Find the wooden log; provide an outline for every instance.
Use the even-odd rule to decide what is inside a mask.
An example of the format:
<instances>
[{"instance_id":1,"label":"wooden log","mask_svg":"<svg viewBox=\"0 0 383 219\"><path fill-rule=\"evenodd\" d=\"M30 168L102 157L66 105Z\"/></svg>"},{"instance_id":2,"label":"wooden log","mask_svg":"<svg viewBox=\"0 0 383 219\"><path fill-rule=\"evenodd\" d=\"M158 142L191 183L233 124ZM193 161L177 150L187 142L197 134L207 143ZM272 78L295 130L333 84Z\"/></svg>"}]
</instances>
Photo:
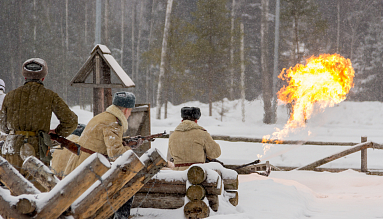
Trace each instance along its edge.
<instances>
[{"instance_id":1,"label":"wooden log","mask_svg":"<svg viewBox=\"0 0 383 219\"><path fill-rule=\"evenodd\" d=\"M337 153L327 157L314 162L305 166L296 169L299 170L313 170L314 168L330 162L337 159L356 152L361 150L373 147L374 144L371 142L364 142L366 143L361 143L341 152Z\"/></svg>"},{"instance_id":2,"label":"wooden log","mask_svg":"<svg viewBox=\"0 0 383 219\"><path fill-rule=\"evenodd\" d=\"M186 195L186 180L174 180L168 181L165 179L150 179L149 182L144 185L139 191L139 192L144 193L156 193L177 194L181 194ZM212 182L207 182L205 181L200 184L201 185L205 188L206 192L206 194L210 194L219 195L222 193L222 189L220 177L217 177L217 180Z\"/></svg>"},{"instance_id":3,"label":"wooden log","mask_svg":"<svg viewBox=\"0 0 383 219\"><path fill-rule=\"evenodd\" d=\"M83 162L72 172L67 176L49 192L44 201L45 205L39 209L35 218L57 218L82 194L95 182L110 168L110 164L108 160L102 155L98 153L94 153Z\"/></svg>"},{"instance_id":4,"label":"wooden log","mask_svg":"<svg viewBox=\"0 0 383 219\"><path fill-rule=\"evenodd\" d=\"M293 144L308 145L323 146L327 146L331 145L336 146L353 146L358 144L359 143L351 142L327 142L311 141L307 141L287 140L283 140L273 139L275 140L268 141L267 144ZM220 140L234 142L248 142L259 143L263 143L263 139L261 138L238 137L229 136L217 135L216 135L211 135L211 137L215 140ZM158 138L169 138L169 135L159 136Z\"/></svg>"},{"instance_id":5,"label":"wooden log","mask_svg":"<svg viewBox=\"0 0 383 219\"><path fill-rule=\"evenodd\" d=\"M0 179L3 184L11 191L11 194L16 196L24 194L37 194L41 193L33 184L26 179L6 160L2 157L0 155Z\"/></svg>"},{"instance_id":6,"label":"wooden log","mask_svg":"<svg viewBox=\"0 0 383 219\"><path fill-rule=\"evenodd\" d=\"M183 207L185 202L185 195L179 194L173 194L151 193L137 193L134 195L134 199L132 204L132 208L146 208L167 209L175 209Z\"/></svg>"},{"instance_id":7,"label":"wooden log","mask_svg":"<svg viewBox=\"0 0 383 219\"><path fill-rule=\"evenodd\" d=\"M93 216L93 218L108 218L118 209L125 203L136 193L141 189L143 185L149 181L155 174L159 172L161 168L167 165L167 161L165 159L158 150L154 148L155 149L151 149L140 158L141 162L145 164L144 168L126 184L120 190L113 194L109 194L108 198L108 202L107 202L100 208L97 211Z\"/></svg>"},{"instance_id":8,"label":"wooden log","mask_svg":"<svg viewBox=\"0 0 383 219\"><path fill-rule=\"evenodd\" d=\"M219 200L218 195L206 195L206 199L207 198L209 203L209 207L215 212L217 212L219 207Z\"/></svg>"},{"instance_id":9,"label":"wooden log","mask_svg":"<svg viewBox=\"0 0 383 219\"><path fill-rule=\"evenodd\" d=\"M34 201L30 201L30 200L25 198L20 198L16 204L16 207L17 211L23 214L29 214L35 211L36 209L36 203Z\"/></svg>"},{"instance_id":10,"label":"wooden log","mask_svg":"<svg viewBox=\"0 0 383 219\"><path fill-rule=\"evenodd\" d=\"M227 179L222 179L223 181L224 186L224 190L238 190L239 183L238 178L238 174L237 177L235 179L225 178Z\"/></svg>"},{"instance_id":11,"label":"wooden log","mask_svg":"<svg viewBox=\"0 0 383 219\"><path fill-rule=\"evenodd\" d=\"M26 219L30 218L30 217L19 212L16 208L17 207L13 205L10 203L15 203L17 202L17 198L13 196L10 195L8 190L6 190L1 187L0 188L0 215L4 218L9 218Z\"/></svg>"},{"instance_id":12,"label":"wooden log","mask_svg":"<svg viewBox=\"0 0 383 219\"><path fill-rule=\"evenodd\" d=\"M40 160L33 156L29 156L24 162L22 166L22 169L27 172L39 183L48 191L52 190L52 189L55 185L61 181L52 173L48 167L44 165L44 163L40 161Z\"/></svg>"},{"instance_id":13,"label":"wooden log","mask_svg":"<svg viewBox=\"0 0 383 219\"><path fill-rule=\"evenodd\" d=\"M238 204L238 192L236 191L225 191L224 196L228 198L228 200L233 206L237 206Z\"/></svg>"},{"instance_id":14,"label":"wooden log","mask_svg":"<svg viewBox=\"0 0 383 219\"><path fill-rule=\"evenodd\" d=\"M189 168L187 174L188 181L192 184L201 184L206 178L206 173L204 169L202 167L198 166L193 166Z\"/></svg>"},{"instance_id":15,"label":"wooden log","mask_svg":"<svg viewBox=\"0 0 383 219\"><path fill-rule=\"evenodd\" d=\"M209 208L205 202L201 200L197 200L195 201L191 201L187 203L184 207L184 214L186 218L190 219L194 219L205 218L209 216L210 212Z\"/></svg>"},{"instance_id":16,"label":"wooden log","mask_svg":"<svg viewBox=\"0 0 383 219\"><path fill-rule=\"evenodd\" d=\"M189 186L186 192L186 196L191 200L193 201L196 200L202 200L205 196L206 194L206 190L200 185L193 185Z\"/></svg>"},{"instance_id":17,"label":"wooden log","mask_svg":"<svg viewBox=\"0 0 383 219\"><path fill-rule=\"evenodd\" d=\"M93 185L78 199L71 205L72 213L75 218L86 218L90 217L103 205L108 201L108 193L114 193L119 190L141 170L144 166L144 165L133 151L129 150L117 159L113 164L110 170L108 170L101 179L101 182L99 181Z\"/></svg>"}]
</instances>

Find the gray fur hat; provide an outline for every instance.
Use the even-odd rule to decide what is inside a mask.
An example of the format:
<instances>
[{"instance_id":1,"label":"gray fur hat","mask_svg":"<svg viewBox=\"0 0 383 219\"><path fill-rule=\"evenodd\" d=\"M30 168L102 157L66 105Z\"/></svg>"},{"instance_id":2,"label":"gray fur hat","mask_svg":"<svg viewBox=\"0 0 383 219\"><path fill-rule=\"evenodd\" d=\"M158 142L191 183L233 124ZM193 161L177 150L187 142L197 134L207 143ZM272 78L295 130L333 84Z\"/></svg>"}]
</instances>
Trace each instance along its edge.
<instances>
[{"instance_id":1,"label":"gray fur hat","mask_svg":"<svg viewBox=\"0 0 383 219\"><path fill-rule=\"evenodd\" d=\"M113 101L112 104L118 106L126 108L134 108L135 106L135 99L136 99L134 94L130 92L120 91L121 92L116 92L113 97Z\"/></svg>"},{"instance_id":2,"label":"gray fur hat","mask_svg":"<svg viewBox=\"0 0 383 219\"><path fill-rule=\"evenodd\" d=\"M32 58L27 60L23 63L22 70L22 75L27 79L40 79L45 78L46 74L47 76L48 70L47 64L43 59L39 58Z\"/></svg>"}]
</instances>

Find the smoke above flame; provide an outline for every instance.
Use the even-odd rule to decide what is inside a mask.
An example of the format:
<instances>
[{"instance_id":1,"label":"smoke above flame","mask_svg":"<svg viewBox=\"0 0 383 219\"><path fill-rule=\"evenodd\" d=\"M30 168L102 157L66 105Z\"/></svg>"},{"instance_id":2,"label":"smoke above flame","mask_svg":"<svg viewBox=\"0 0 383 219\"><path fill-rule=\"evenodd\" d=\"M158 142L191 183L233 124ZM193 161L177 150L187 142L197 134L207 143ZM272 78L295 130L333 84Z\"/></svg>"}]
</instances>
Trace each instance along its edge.
<instances>
[{"instance_id":1,"label":"smoke above flame","mask_svg":"<svg viewBox=\"0 0 383 219\"><path fill-rule=\"evenodd\" d=\"M263 143L272 142L278 143L296 128L305 127L306 120L310 119L314 109L314 105L323 111L328 107L332 107L346 99L346 95L353 86L354 71L350 60L343 57L338 54L322 54L317 57L313 56L306 60L307 65L297 64L294 68L284 69L278 77L289 84L281 88L277 94L279 99L286 104L291 104L292 108L291 114L289 119L282 130L277 129L271 136L267 135L263 137ZM270 145L264 145L264 154L270 147Z\"/></svg>"}]
</instances>

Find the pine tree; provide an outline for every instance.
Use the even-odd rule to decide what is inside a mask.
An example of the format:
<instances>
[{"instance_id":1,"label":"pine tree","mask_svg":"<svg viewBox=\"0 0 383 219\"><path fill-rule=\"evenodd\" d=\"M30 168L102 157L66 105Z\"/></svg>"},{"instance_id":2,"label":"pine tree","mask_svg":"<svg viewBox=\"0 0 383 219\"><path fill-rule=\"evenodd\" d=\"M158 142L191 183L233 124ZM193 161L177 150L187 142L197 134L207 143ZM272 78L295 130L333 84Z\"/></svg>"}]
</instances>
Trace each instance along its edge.
<instances>
[{"instance_id":1,"label":"pine tree","mask_svg":"<svg viewBox=\"0 0 383 219\"><path fill-rule=\"evenodd\" d=\"M226 7L226 0L199 0L197 4L197 11L192 13L193 20L188 27L188 30L193 40L189 45L189 56L188 63L194 78L194 88L198 95L206 96L209 104L209 116L212 116L212 103L225 97L228 96L229 87L228 82L228 70L230 66L230 56L229 58L231 29L230 11Z\"/></svg>"}]
</instances>

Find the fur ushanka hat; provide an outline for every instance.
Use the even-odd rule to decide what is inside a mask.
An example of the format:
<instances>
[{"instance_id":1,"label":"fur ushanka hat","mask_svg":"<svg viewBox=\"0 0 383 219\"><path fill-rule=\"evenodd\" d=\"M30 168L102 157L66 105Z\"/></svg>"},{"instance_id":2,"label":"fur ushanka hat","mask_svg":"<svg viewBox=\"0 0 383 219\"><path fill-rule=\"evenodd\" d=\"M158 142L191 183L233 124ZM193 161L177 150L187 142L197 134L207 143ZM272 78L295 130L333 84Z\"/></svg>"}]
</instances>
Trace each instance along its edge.
<instances>
[{"instance_id":1,"label":"fur ushanka hat","mask_svg":"<svg viewBox=\"0 0 383 219\"><path fill-rule=\"evenodd\" d=\"M114 94L112 104L118 106L126 108L134 108L135 106L135 99L136 99L134 94L130 92L120 91L122 92L117 92Z\"/></svg>"},{"instance_id":2,"label":"fur ushanka hat","mask_svg":"<svg viewBox=\"0 0 383 219\"><path fill-rule=\"evenodd\" d=\"M27 60L23 63L22 70L22 75L27 79L40 79L45 78L48 72L48 68L46 63L43 59L37 58L32 58Z\"/></svg>"}]
</instances>

